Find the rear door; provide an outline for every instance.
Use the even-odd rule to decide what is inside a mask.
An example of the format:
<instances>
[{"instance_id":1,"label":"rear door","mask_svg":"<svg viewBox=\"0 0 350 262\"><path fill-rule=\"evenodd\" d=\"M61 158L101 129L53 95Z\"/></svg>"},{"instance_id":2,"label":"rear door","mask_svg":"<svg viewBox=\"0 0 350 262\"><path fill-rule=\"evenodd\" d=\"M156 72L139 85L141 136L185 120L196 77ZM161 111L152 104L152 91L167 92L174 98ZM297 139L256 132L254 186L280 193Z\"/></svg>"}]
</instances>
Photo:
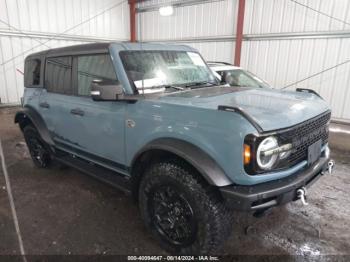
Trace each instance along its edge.
<instances>
[{"instance_id":1,"label":"rear door","mask_svg":"<svg viewBox=\"0 0 350 262\"><path fill-rule=\"evenodd\" d=\"M59 57L50 57L46 58L45 67L45 71L44 88L40 94L39 103L39 110L54 140L63 140L67 139L63 135L60 129L59 123L65 119L68 113L69 105L72 101L73 90L71 81L72 79L72 56L61 56Z\"/></svg>"},{"instance_id":2,"label":"rear door","mask_svg":"<svg viewBox=\"0 0 350 262\"><path fill-rule=\"evenodd\" d=\"M96 79L117 81L117 77L109 53L99 54L79 55L73 57L72 83L74 92L74 95L64 102L67 109L61 121L57 122L57 128L61 145L68 149L85 158L122 172L125 168L125 149L124 145L125 131L125 117L126 103L121 101L101 101L99 102L93 101L90 95L90 89L91 81Z\"/></svg>"}]
</instances>

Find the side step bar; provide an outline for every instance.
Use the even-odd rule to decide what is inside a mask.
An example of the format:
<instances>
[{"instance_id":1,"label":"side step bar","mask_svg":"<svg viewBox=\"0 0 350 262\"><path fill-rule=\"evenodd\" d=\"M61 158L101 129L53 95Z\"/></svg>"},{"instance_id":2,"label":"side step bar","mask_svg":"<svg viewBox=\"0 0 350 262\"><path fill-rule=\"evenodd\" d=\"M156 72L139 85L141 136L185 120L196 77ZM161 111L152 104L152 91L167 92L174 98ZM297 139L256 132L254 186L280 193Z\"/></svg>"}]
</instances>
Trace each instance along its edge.
<instances>
[{"instance_id":1,"label":"side step bar","mask_svg":"<svg viewBox=\"0 0 350 262\"><path fill-rule=\"evenodd\" d=\"M80 171L101 181L110 185L128 194L131 194L131 185L129 177L126 176L91 162L85 160L76 156L72 155L68 153L64 153L55 156L55 160Z\"/></svg>"}]
</instances>

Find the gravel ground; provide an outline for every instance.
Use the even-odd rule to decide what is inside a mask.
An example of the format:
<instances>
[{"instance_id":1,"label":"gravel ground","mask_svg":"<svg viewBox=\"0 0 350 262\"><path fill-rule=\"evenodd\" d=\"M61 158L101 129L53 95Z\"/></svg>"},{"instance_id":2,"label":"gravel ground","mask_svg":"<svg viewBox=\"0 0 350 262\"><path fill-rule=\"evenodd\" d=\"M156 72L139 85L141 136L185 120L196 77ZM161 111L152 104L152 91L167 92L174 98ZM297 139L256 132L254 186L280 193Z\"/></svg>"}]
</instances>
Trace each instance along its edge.
<instances>
[{"instance_id":1,"label":"gravel ground","mask_svg":"<svg viewBox=\"0 0 350 262\"><path fill-rule=\"evenodd\" d=\"M95 254L130 254L135 255L158 254L166 255L146 231L140 218L137 206L131 199L121 192L71 168L63 169L56 167L44 170L35 168L30 158L22 135L18 127L12 122L16 108L0 109L0 136L3 146L6 163L12 187L20 228L26 253L38 255ZM254 218L251 214L237 213L233 221L234 229L223 250L223 254L246 255L299 255L294 257L320 260L330 258L322 255L350 255L350 203L349 199L350 185L350 152L332 151L336 164L336 169L332 176L323 176L309 191L309 206L303 206L300 201L272 209L268 214L261 218ZM19 254L19 248L2 171L0 169L0 254Z\"/></svg>"}]
</instances>

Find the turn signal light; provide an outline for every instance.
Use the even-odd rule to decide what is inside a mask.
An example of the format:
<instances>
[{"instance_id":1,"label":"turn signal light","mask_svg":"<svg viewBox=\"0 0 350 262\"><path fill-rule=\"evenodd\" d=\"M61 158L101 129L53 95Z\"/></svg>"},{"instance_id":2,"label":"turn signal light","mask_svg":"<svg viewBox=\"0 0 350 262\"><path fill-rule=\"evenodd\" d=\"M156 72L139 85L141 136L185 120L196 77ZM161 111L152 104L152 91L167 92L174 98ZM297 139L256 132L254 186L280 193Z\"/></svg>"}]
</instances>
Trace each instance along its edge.
<instances>
[{"instance_id":1,"label":"turn signal light","mask_svg":"<svg viewBox=\"0 0 350 262\"><path fill-rule=\"evenodd\" d=\"M251 149L249 145L245 144L244 145L244 149L243 153L244 165L246 165L250 163L251 159Z\"/></svg>"}]
</instances>

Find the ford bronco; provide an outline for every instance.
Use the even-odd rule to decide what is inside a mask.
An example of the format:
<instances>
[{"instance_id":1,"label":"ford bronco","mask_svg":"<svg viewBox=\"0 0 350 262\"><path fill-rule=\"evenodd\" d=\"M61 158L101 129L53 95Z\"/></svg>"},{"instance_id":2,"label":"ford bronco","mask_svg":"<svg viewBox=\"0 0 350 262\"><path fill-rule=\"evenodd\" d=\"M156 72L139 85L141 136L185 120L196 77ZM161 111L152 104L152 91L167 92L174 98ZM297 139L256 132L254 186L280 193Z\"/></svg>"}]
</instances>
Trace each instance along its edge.
<instances>
[{"instance_id":1,"label":"ford bronco","mask_svg":"<svg viewBox=\"0 0 350 262\"><path fill-rule=\"evenodd\" d=\"M305 202L306 189L332 168L333 162L329 159L328 134L331 112L325 101L316 93L311 90L284 91L263 87L221 85L197 50L187 46L138 43L99 43L53 49L29 55L25 60L24 93L22 108L14 118L22 130L34 164L42 169L48 167L53 160L75 168L130 193L139 205L141 216L150 232L168 252L179 254L215 253L230 234L233 210L256 212L262 212L272 207L300 199Z\"/></svg>"}]
</instances>

